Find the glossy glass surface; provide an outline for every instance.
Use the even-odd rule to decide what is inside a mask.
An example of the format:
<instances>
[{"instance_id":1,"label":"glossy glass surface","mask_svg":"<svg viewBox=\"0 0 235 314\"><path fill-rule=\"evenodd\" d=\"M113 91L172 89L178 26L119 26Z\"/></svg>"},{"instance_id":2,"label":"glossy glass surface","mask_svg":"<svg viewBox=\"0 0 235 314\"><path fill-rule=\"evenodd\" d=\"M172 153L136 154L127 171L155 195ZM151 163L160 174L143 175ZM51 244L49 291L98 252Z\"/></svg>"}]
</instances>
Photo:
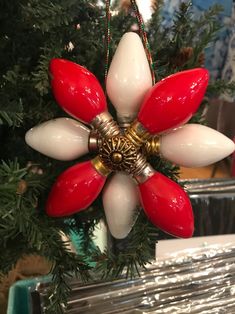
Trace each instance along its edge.
<instances>
[{"instance_id":1,"label":"glossy glass surface","mask_svg":"<svg viewBox=\"0 0 235 314\"><path fill-rule=\"evenodd\" d=\"M103 205L109 230L113 237L120 239L125 238L131 230L132 227L137 217L137 210L139 206L139 195L137 187L135 181L128 175L124 173L118 172L111 178L105 186L103 193Z\"/></svg>"},{"instance_id":2,"label":"glossy glass surface","mask_svg":"<svg viewBox=\"0 0 235 314\"><path fill-rule=\"evenodd\" d=\"M77 64L67 60L61 59L52 59L50 63L49 69L51 77L51 84L53 93L58 104L68 113L72 116L84 122L89 123L99 114L105 111L107 106L105 96L101 86L95 76L85 68Z\"/></svg>"},{"instance_id":3,"label":"glossy glass surface","mask_svg":"<svg viewBox=\"0 0 235 314\"><path fill-rule=\"evenodd\" d=\"M208 72L206 69L199 68L180 72L167 77L153 86L146 95L137 118L151 134L158 133L170 129L188 121L199 107L205 93L209 78Z\"/></svg>"},{"instance_id":4,"label":"glossy glass surface","mask_svg":"<svg viewBox=\"0 0 235 314\"><path fill-rule=\"evenodd\" d=\"M149 65L143 45L139 35L133 32L128 32L123 35L114 55L108 71L107 82L107 92L109 97L118 113L118 117L129 117L133 120L137 115L140 106L146 93L152 85L152 79Z\"/></svg>"},{"instance_id":5,"label":"glossy glass surface","mask_svg":"<svg viewBox=\"0 0 235 314\"><path fill-rule=\"evenodd\" d=\"M160 152L163 157L181 166L188 167L202 167L216 162L230 155L234 151L235 147L234 142L221 133L211 128L198 124L192 124L190 123L178 128L167 134L163 135L160 139Z\"/></svg>"},{"instance_id":6,"label":"glossy glass surface","mask_svg":"<svg viewBox=\"0 0 235 314\"><path fill-rule=\"evenodd\" d=\"M27 144L34 149L43 154L52 158L59 160L72 160L84 155L84 154L88 153L88 138L90 133L89 129L79 122L72 119L66 118L59 118L45 122L30 129L26 134L25 139Z\"/></svg>"},{"instance_id":7,"label":"glossy glass surface","mask_svg":"<svg viewBox=\"0 0 235 314\"><path fill-rule=\"evenodd\" d=\"M90 161L85 161L87 162L80 163L69 168L65 171L58 177L51 190L47 202L46 209L47 215L57 217L71 215L82 210L87 208L97 197L105 184L106 178L99 174L95 169Z\"/></svg>"},{"instance_id":8,"label":"glossy glass surface","mask_svg":"<svg viewBox=\"0 0 235 314\"><path fill-rule=\"evenodd\" d=\"M139 185L141 201L146 214L153 224L165 232L177 237L184 238L188 238L193 235L194 227L194 219L191 204L188 196L184 190L177 184L168 178L161 174L156 172L156 173L143 183Z\"/></svg>"}]
</instances>

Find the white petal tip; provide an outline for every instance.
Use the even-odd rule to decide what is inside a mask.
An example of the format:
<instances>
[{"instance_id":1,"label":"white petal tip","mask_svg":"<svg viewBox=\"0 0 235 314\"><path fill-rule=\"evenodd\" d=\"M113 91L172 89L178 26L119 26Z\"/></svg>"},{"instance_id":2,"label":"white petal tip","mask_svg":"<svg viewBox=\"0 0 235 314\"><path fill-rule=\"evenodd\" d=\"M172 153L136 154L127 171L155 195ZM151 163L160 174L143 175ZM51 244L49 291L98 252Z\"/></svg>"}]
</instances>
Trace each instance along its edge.
<instances>
[{"instance_id":1,"label":"white petal tip","mask_svg":"<svg viewBox=\"0 0 235 314\"><path fill-rule=\"evenodd\" d=\"M32 148L45 155L52 158L59 160L72 160L77 158L87 153L88 151L88 143L89 129L82 124L72 119L66 118L57 118L59 119L50 120L32 128L26 133L25 138L26 143Z\"/></svg>"},{"instance_id":2,"label":"white petal tip","mask_svg":"<svg viewBox=\"0 0 235 314\"><path fill-rule=\"evenodd\" d=\"M187 124L171 132L162 136L160 142L160 150L163 157L181 166L186 167L203 167L217 162L227 157L232 154L235 148L233 141L221 133L211 128L202 125L196 124Z\"/></svg>"}]
</instances>

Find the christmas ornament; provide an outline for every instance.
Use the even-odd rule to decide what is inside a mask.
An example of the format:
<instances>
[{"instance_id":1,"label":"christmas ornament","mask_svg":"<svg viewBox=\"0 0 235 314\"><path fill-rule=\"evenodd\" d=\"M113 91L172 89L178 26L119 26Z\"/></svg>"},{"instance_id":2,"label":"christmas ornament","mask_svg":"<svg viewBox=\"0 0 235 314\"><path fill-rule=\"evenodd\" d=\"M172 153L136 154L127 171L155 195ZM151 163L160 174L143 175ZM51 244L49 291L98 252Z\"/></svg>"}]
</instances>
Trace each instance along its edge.
<instances>
[{"instance_id":1,"label":"christmas ornament","mask_svg":"<svg viewBox=\"0 0 235 314\"><path fill-rule=\"evenodd\" d=\"M117 238L124 238L131 229L140 197L140 202L146 214L153 224L166 232L178 237L186 238L192 236L194 227L192 209L188 196L180 186L160 173L155 171L145 160L150 153L160 154L175 162L189 163L190 147L194 158L190 165L200 162L209 163L219 158L224 158L234 150L234 146L224 137L208 128L189 124L176 129L181 124L186 123L197 109L204 95L208 81L208 72L204 69L193 69L174 74L162 80L151 87L151 74L149 70L140 78L143 68L135 63L142 62L146 70L142 47L137 34L127 33L121 41L110 67L107 78L107 88L108 94L118 112L118 121L121 129L108 112L105 97L101 87L94 75L80 65L61 59L52 59L50 66L50 73L52 80L52 90L59 105L68 113L79 120L88 124L93 128L88 135L85 130L81 147L86 142L85 148L97 152L97 156L91 160L71 167L60 175L53 186L48 199L46 209L47 213L52 216L67 216L83 210L92 204L103 188L109 174L113 173L103 191L103 203L110 231ZM35 143L44 137L41 132L30 131L34 136L26 135L27 142L36 149L50 155L52 151L43 148ZM203 159L201 155L200 144L207 153L211 147L219 152ZM132 62L129 52L133 53L130 45L141 51L135 52ZM74 156L79 157L84 148L77 150ZM129 60L130 66L126 72L126 62L123 58ZM70 131L69 135L71 139L76 138L76 134ZM125 84L125 79L131 85L129 91ZM36 128L39 130L47 127L42 125ZM131 73L133 73L133 82L131 82ZM56 146L54 155L58 155ZM72 151L65 154L72 156ZM127 176L132 176L137 183ZM225 145L220 144L225 140ZM200 133L199 138L195 135ZM141 110L137 113L139 106ZM79 134L80 130L76 128Z\"/></svg>"}]
</instances>

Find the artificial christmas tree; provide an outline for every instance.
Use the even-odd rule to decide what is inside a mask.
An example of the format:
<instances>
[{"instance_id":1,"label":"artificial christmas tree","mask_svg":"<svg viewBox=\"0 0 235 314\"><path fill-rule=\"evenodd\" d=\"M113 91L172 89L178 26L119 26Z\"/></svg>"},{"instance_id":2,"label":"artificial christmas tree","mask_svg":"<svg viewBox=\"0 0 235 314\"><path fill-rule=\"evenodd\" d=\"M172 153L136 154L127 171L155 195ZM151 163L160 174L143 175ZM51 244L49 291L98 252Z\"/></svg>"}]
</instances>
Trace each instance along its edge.
<instances>
[{"instance_id":1,"label":"artificial christmas tree","mask_svg":"<svg viewBox=\"0 0 235 314\"><path fill-rule=\"evenodd\" d=\"M85 279L92 277L89 271L94 265L97 274L116 277L125 271L132 276L153 257L157 234L157 230L148 220L142 211L137 218L135 225L129 235L127 246L114 254L109 249L102 253L92 245L92 236L95 226L101 219L105 219L101 198L97 198L93 204L89 201L87 210L76 214L68 219L48 217L45 211L46 200L52 183L61 172L70 166L74 166L74 162L66 162L56 161L42 155L29 148L24 141L24 135L30 128L47 120L64 116L64 112L57 106L50 90L50 78L48 78L48 68L51 58L65 58L77 63L93 72L104 87L104 74L107 69L107 61L105 57L105 34L107 30L105 22L105 7L98 5L96 1L59 1L54 2L29 0L16 3L2 1L0 6L1 18L0 38L1 38L0 54L2 62L0 68L1 74L0 95L1 147L0 156L3 161L0 167L0 230L1 244L0 269L1 273L7 273L22 255L33 254L43 256L51 262L53 279L52 293L48 301L48 312L58 313L65 302L70 289L66 279L73 274ZM147 29L149 44L152 49L153 63L157 82L171 74L201 66L201 57L204 49L217 29L216 15L220 9L216 7L197 20L192 19L189 5L182 4L176 16L173 27L169 30L161 28L160 5L155 11ZM140 35L147 47L134 1L128 12L120 11L118 15L108 13L111 33L106 50L112 55L117 44L123 34L136 22L135 14L139 23ZM149 159L155 170L176 181L179 168L155 155ZM61 237L61 231L69 236L72 231L81 235L79 242L80 249L77 255L73 253ZM213 83L208 86L208 96L221 88L225 89L226 85L216 82L216 90ZM192 52L185 57L183 62L178 62L182 52L190 46ZM190 122L199 122L201 118L200 113L193 116ZM81 157L78 161L87 165L89 157ZM144 113L139 117L144 126L146 118ZM201 107L201 112L209 98L205 98ZM94 117L86 116L87 123ZM110 103L110 112L115 112ZM228 88L232 88L231 83Z\"/></svg>"}]
</instances>

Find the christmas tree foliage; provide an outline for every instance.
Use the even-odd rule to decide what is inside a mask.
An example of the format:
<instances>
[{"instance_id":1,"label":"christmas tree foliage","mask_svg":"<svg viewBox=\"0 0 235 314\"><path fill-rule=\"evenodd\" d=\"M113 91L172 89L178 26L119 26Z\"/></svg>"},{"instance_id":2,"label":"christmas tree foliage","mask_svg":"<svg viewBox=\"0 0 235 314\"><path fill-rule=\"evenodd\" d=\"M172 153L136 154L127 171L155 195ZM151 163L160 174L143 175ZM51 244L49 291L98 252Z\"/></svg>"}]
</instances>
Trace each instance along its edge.
<instances>
[{"instance_id":1,"label":"christmas tree foliage","mask_svg":"<svg viewBox=\"0 0 235 314\"><path fill-rule=\"evenodd\" d=\"M28 254L36 254L44 257L51 262L51 272L53 279L52 293L49 299L48 313L60 313L69 293L67 278L74 274L84 280L93 279L93 273L97 277L117 277L125 271L126 276L134 276L142 266L146 265L154 255L155 244L158 238L158 230L151 225L144 214L140 213L125 245L101 253L92 243L92 237L95 226L101 219L105 219L101 199L97 199L91 207L69 219L53 218L47 216L44 211L45 202L52 183L62 171L78 161L60 162L44 156L28 147L24 140L25 132L34 126L47 120L65 115L56 103L51 93L48 76L48 64L51 58L60 57L74 61L86 67L97 76L104 87L105 55L105 6L97 6L97 1L74 0L60 1L37 0L17 1L2 0L0 4L0 145L0 250L0 275L6 274L15 264L18 259ZM216 17L220 11L220 7L214 7L197 19L193 18L189 4L182 4L173 19L173 28L162 28L161 3L155 3L154 12L151 20L146 28L152 53L157 80L177 71L203 66L204 60L204 50L219 28ZM110 50L111 55L124 32L128 31L136 21L131 6L126 5L119 8L118 14L114 14L111 19L111 32L112 38ZM209 84L208 93L201 107L201 112L212 94L218 95L224 91L234 92L234 85L221 81ZM157 170L177 181L178 168L166 161L156 158L152 162ZM69 250L67 243L62 240L61 233L68 235L72 232L80 235L80 249L77 255ZM202 122L202 117L200 113L193 117L194 122Z\"/></svg>"}]
</instances>

